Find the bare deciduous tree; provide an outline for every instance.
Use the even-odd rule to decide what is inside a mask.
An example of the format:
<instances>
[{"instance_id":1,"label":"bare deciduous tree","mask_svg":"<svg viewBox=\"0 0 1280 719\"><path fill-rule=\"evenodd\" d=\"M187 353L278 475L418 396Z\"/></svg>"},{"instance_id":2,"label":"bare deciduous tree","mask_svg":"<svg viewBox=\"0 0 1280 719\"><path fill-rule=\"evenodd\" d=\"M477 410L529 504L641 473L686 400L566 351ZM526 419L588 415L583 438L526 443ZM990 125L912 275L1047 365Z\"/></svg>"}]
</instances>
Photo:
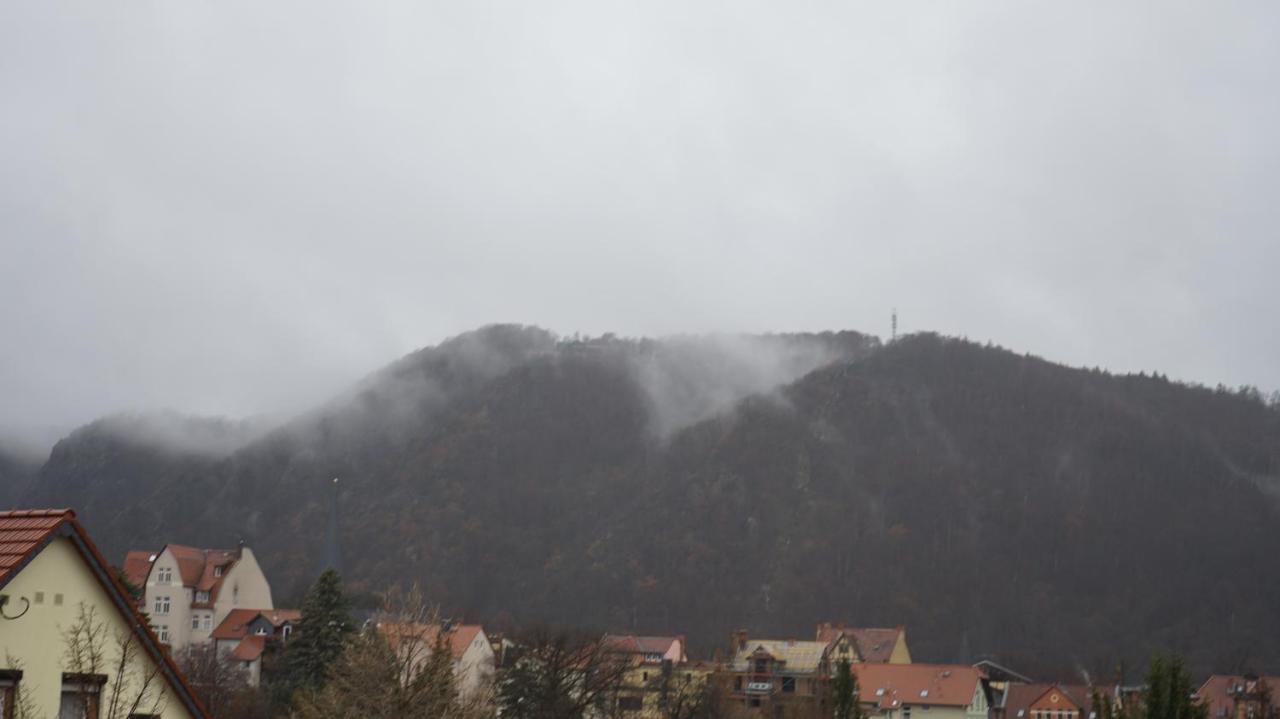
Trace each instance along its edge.
<instances>
[{"instance_id":1,"label":"bare deciduous tree","mask_svg":"<svg viewBox=\"0 0 1280 719\"><path fill-rule=\"evenodd\" d=\"M158 714L165 697L165 688L160 665L147 656L136 633L127 628L112 632L104 620L97 615L96 608L81 603L76 621L63 632L65 670L79 690L78 699L86 708L96 706L97 711L88 713L103 719L125 719L133 714Z\"/></svg>"},{"instance_id":2,"label":"bare deciduous tree","mask_svg":"<svg viewBox=\"0 0 1280 719\"><path fill-rule=\"evenodd\" d=\"M457 689L447 631L442 630L438 613L416 586L407 592L394 590L389 594L377 619L352 641L331 669L322 689L299 697L295 714L302 719L334 719L347 716L380 717L420 717L424 719L476 719L493 715L492 705L485 691L461 697Z\"/></svg>"}]
</instances>

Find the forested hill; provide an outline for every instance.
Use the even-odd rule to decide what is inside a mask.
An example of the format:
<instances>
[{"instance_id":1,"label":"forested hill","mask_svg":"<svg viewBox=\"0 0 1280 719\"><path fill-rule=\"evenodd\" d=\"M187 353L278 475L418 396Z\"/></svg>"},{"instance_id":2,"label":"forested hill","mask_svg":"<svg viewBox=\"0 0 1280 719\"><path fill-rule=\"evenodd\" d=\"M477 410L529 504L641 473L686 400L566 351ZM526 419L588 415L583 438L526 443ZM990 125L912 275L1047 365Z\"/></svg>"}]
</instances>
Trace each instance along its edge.
<instances>
[{"instance_id":1,"label":"forested hill","mask_svg":"<svg viewBox=\"0 0 1280 719\"><path fill-rule=\"evenodd\" d=\"M1135 667L1156 646L1183 652L1196 670L1280 669L1280 571L1280 414L1249 395L1182 386L1162 379L1074 369L962 341L920 334L885 345L860 334L565 340L533 328L491 327L409 355L318 410L236 448L202 452L90 426L57 445L28 499L75 506L110 556L168 541L226 546L243 537L255 547L284 602L318 570L331 477L339 476L344 571L359 589L419 579L448 612L487 622L568 622L618 630L686 633L706 653L735 627L805 638L819 619L908 626L912 651L919 659L966 660L989 654L1029 671L1107 673L1122 660Z\"/></svg>"}]
</instances>

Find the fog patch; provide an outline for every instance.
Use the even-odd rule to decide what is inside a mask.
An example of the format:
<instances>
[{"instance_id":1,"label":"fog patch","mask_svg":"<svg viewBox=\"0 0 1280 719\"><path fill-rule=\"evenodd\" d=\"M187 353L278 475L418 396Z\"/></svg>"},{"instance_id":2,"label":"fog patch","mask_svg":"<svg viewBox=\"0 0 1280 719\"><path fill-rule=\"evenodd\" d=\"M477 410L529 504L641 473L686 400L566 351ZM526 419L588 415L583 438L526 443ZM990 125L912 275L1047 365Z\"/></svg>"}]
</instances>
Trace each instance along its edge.
<instances>
[{"instance_id":1,"label":"fog patch","mask_svg":"<svg viewBox=\"0 0 1280 719\"><path fill-rule=\"evenodd\" d=\"M670 337L641 343L642 350L632 360L632 371L650 406L652 433L663 439L684 428L724 412L748 396L764 394L781 399L776 390L821 367L840 361L851 361L864 355L879 344L876 338L852 332L772 335L742 335L724 334Z\"/></svg>"},{"instance_id":2,"label":"fog patch","mask_svg":"<svg viewBox=\"0 0 1280 719\"><path fill-rule=\"evenodd\" d=\"M98 436L117 440L130 444L156 448L176 453L217 458L226 456L263 435L276 424L270 417L239 419L192 416L166 410L157 412L119 414L100 419L71 433L70 439L82 439L87 436Z\"/></svg>"}]
</instances>

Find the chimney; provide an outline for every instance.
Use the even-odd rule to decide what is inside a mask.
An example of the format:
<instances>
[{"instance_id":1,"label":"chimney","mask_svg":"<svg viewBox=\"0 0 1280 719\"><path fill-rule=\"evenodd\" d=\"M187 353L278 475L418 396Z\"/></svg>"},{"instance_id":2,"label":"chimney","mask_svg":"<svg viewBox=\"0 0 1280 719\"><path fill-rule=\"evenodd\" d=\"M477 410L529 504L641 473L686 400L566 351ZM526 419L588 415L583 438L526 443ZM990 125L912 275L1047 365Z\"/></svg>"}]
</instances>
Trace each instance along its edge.
<instances>
[{"instance_id":1,"label":"chimney","mask_svg":"<svg viewBox=\"0 0 1280 719\"><path fill-rule=\"evenodd\" d=\"M744 650L746 648L748 640L748 632L743 628L732 633L730 645L733 652Z\"/></svg>"}]
</instances>

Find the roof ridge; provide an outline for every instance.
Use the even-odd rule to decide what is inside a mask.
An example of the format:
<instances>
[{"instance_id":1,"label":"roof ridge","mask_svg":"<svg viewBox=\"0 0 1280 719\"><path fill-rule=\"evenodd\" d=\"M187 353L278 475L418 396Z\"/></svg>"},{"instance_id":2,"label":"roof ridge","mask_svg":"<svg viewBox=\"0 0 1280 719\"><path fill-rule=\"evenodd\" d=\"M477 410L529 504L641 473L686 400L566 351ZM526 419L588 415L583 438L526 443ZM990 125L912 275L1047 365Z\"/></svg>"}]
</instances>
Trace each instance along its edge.
<instances>
[{"instance_id":1,"label":"roof ridge","mask_svg":"<svg viewBox=\"0 0 1280 719\"><path fill-rule=\"evenodd\" d=\"M61 517L69 515L73 518L76 516L74 510L67 508L35 508L31 509L0 510L0 517L9 518Z\"/></svg>"}]
</instances>

